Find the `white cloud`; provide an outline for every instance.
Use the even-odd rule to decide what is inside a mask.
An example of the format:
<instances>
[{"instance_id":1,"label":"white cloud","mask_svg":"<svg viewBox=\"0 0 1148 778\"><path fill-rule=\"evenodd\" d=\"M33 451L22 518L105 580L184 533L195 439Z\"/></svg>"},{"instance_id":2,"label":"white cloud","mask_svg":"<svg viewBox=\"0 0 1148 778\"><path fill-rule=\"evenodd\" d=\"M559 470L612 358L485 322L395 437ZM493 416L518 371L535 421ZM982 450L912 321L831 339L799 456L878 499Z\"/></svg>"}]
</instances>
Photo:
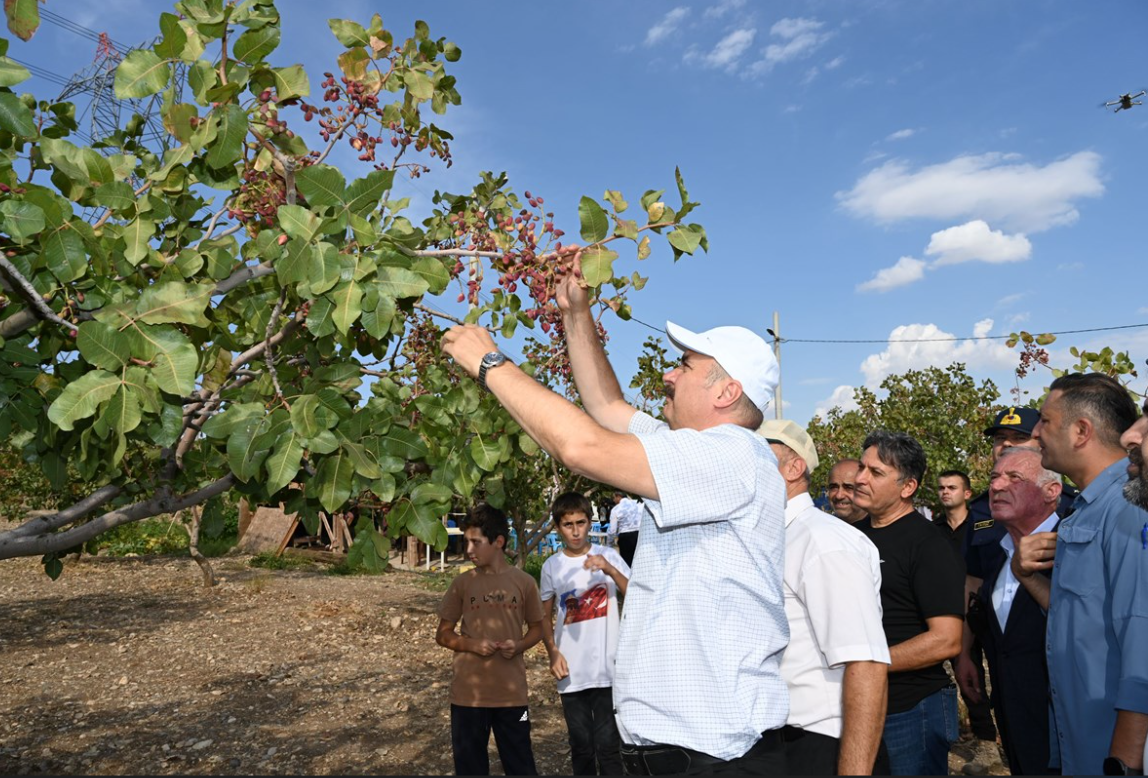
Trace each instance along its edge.
<instances>
[{"instance_id":1,"label":"white cloud","mask_svg":"<svg viewBox=\"0 0 1148 778\"><path fill-rule=\"evenodd\" d=\"M815 19L797 18L784 18L775 23L770 30L770 35L781 40L776 43L771 43L761 52L762 57L753 63L747 71L748 76L759 76L769 72L777 65L810 57L834 36L834 32L823 32L824 23Z\"/></svg>"},{"instance_id":2,"label":"white cloud","mask_svg":"<svg viewBox=\"0 0 1148 778\"><path fill-rule=\"evenodd\" d=\"M850 385L842 385L837 387L829 397L817 404L814 411L814 415L824 418L831 409L838 406L844 412L857 409L858 405L855 401L854 396L855 388Z\"/></svg>"},{"instance_id":3,"label":"white cloud","mask_svg":"<svg viewBox=\"0 0 1148 778\"><path fill-rule=\"evenodd\" d=\"M939 257L933 263L932 267L974 261L981 261L989 263L1002 263L1028 260L1031 256L1032 244L1023 234L1007 235L998 230L991 230L987 223L979 219L933 233L925 251L926 255Z\"/></svg>"},{"instance_id":4,"label":"white cloud","mask_svg":"<svg viewBox=\"0 0 1148 778\"><path fill-rule=\"evenodd\" d=\"M1078 261L1076 262L1058 264L1057 271L1066 272L1078 272L1085 269L1084 263Z\"/></svg>"},{"instance_id":5,"label":"white cloud","mask_svg":"<svg viewBox=\"0 0 1148 778\"><path fill-rule=\"evenodd\" d=\"M689 13L689 7L676 7L668 12L661 20L647 31L645 42L645 46L652 46L667 38L674 32Z\"/></svg>"},{"instance_id":6,"label":"white cloud","mask_svg":"<svg viewBox=\"0 0 1148 778\"><path fill-rule=\"evenodd\" d=\"M837 193L836 197L846 209L855 215L886 223L915 218L952 219L965 217L985 219L1021 232L1036 232L1076 221L1080 217L1074 202L1080 198L1100 196L1105 190L1099 176L1100 156L1094 152L1084 151L1041 167L1019 162L1015 156L998 153L958 157L950 161L913 170L905 161L892 160L862 176L850 191Z\"/></svg>"},{"instance_id":7,"label":"white cloud","mask_svg":"<svg viewBox=\"0 0 1148 778\"><path fill-rule=\"evenodd\" d=\"M912 128L906 128L894 132L885 137L885 141L893 141L906 139L911 137L918 131Z\"/></svg>"},{"instance_id":8,"label":"white cloud","mask_svg":"<svg viewBox=\"0 0 1148 778\"><path fill-rule=\"evenodd\" d=\"M1031 292L1021 292L1008 295L999 299L995 304L996 307L1001 308L1005 308L1013 305L1029 295Z\"/></svg>"},{"instance_id":9,"label":"white cloud","mask_svg":"<svg viewBox=\"0 0 1148 778\"><path fill-rule=\"evenodd\" d=\"M994 324L993 319L984 319L974 324L974 339L961 340L932 324L914 324L898 326L890 333L888 346L884 351L868 356L859 366L870 388L876 388L885 377L912 369L920 369L932 366L947 366L954 362L964 362L971 372L1012 368L1016 362L1016 353L1005 346L1003 340L976 340L990 334Z\"/></svg>"},{"instance_id":10,"label":"white cloud","mask_svg":"<svg viewBox=\"0 0 1148 778\"><path fill-rule=\"evenodd\" d=\"M913 283L921 279L924 275L926 262L909 256L902 256L894 266L879 270L873 278L857 286L856 291L861 292L875 291L880 292L886 292L898 287Z\"/></svg>"},{"instance_id":11,"label":"white cloud","mask_svg":"<svg viewBox=\"0 0 1148 778\"><path fill-rule=\"evenodd\" d=\"M1137 314L1142 315L1148 315L1148 307L1142 307L1137 310Z\"/></svg>"},{"instance_id":12,"label":"white cloud","mask_svg":"<svg viewBox=\"0 0 1148 778\"><path fill-rule=\"evenodd\" d=\"M746 0L722 0L722 1L706 9L703 14L706 19L719 19L723 17L728 13L732 12L744 7Z\"/></svg>"},{"instance_id":13,"label":"white cloud","mask_svg":"<svg viewBox=\"0 0 1148 778\"><path fill-rule=\"evenodd\" d=\"M783 113L794 113L798 112L802 109L800 105L790 104L783 109Z\"/></svg>"},{"instance_id":14,"label":"white cloud","mask_svg":"<svg viewBox=\"0 0 1148 778\"><path fill-rule=\"evenodd\" d=\"M793 19L787 18L776 22L770 30L771 35L782 38L784 42L780 44L770 44L764 51L766 61L776 64L810 56L828 40L833 34L819 32L825 23L812 19L797 18Z\"/></svg>"},{"instance_id":15,"label":"white cloud","mask_svg":"<svg viewBox=\"0 0 1148 778\"><path fill-rule=\"evenodd\" d=\"M844 63L846 57L842 56L838 56L823 65L825 70L831 70L835 69Z\"/></svg>"},{"instance_id":16,"label":"white cloud","mask_svg":"<svg viewBox=\"0 0 1148 778\"><path fill-rule=\"evenodd\" d=\"M731 69L736 65L737 61L752 43L757 31L752 28L735 30L721 39L709 53L703 56L698 55L695 48L688 51L685 56L686 61L698 61L706 68L722 68Z\"/></svg>"}]
</instances>

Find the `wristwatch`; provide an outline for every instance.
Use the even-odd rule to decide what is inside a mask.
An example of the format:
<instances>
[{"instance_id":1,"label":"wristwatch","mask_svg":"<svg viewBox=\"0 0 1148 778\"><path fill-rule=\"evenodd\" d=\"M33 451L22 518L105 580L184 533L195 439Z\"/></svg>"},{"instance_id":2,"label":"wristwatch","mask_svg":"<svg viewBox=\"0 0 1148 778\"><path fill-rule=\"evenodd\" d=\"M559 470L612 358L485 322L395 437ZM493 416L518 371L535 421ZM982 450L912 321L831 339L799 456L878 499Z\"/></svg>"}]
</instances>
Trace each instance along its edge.
<instances>
[{"instance_id":1,"label":"wristwatch","mask_svg":"<svg viewBox=\"0 0 1148 778\"><path fill-rule=\"evenodd\" d=\"M488 390L486 379L487 372L492 368L498 367L508 361L506 356L497 350L484 355L481 361L477 377L480 385L483 389Z\"/></svg>"},{"instance_id":2,"label":"wristwatch","mask_svg":"<svg viewBox=\"0 0 1148 778\"><path fill-rule=\"evenodd\" d=\"M1122 760L1116 757L1109 756L1105 758L1102 764L1102 770L1104 775L1115 775L1119 776L1134 775L1143 775L1143 771L1128 767Z\"/></svg>"}]
</instances>

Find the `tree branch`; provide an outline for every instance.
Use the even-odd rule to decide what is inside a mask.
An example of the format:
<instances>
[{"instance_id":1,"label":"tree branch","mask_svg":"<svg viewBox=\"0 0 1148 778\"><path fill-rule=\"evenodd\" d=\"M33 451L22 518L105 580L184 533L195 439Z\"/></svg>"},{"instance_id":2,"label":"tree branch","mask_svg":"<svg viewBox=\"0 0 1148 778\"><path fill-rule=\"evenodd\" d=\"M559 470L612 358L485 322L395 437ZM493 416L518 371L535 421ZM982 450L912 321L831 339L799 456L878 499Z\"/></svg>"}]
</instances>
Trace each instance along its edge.
<instances>
[{"instance_id":1,"label":"tree branch","mask_svg":"<svg viewBox=\"0 0 1148 778\"><path fill-rule=\"evenodd\" d=\"M16 286L21 295L31 306L40 319L46 320L66 328L69 332L74 329L74 325L58 316L47 304L35 288L5 256L0 255L0 266Z\"/></svg>"},{"instance_id":2,"label":"tree branch","mask_svg":"<svg viewBox=\"0 0 1148 778\"><path fill-rule=\"evenodd\" d=\"M230 489L236 483L235 475L229 474L194 492L173 498L165 486L160 494L148 500L123 508L111 511L87 523L64 532L26 537L14 536L14 530L0 535L0 560L18 557L57 553L81 544L117 526L138 521L164 513L173 513L202 503Z\"/></svg>"},{"instance_id":3,"label":"tree branch","mask_svg":"<svg viewBox=\"0 0 1148 778\"><path fill-rule=\"evenodd\" d=\"M35 517L14 529L10 531L11 536L24 537L45 534L82 518L92 511L121 494L123 488L113 485L109 485L101 488L69 507L56 513Z\"/></svg>"}]
</instances>

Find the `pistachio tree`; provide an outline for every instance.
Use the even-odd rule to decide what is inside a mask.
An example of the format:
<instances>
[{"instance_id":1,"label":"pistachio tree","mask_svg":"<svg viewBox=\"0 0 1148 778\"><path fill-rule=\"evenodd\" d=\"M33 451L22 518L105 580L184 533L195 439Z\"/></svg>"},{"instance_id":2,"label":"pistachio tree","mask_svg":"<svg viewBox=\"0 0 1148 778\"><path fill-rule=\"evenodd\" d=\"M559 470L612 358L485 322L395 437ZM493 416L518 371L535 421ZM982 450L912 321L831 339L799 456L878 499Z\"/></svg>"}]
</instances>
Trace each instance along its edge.
<instances>
[{"instance_id":1,"label":"pistachio tree","mask_svg":"<svg viewBox=\"0 0 1148 778\"><path fill-rule=\"evenodd\" d=\"M316 76L280 55L280 12L272 0L183 0L159 17L156 43L124 56L114 76L118 99L162 98L163 148L144 143L142 116L89 145L78 141L75 107L13 91L30 74L0 49L0 431L60 491L73 479L82 485L78 499L0 534L0 559L41 554L48 574L59 575L61 553L119 525L198 506L210 527L226 494L263 504L282 502L314 531L323 515L362 500L379 510L361 512L350 555L370 570L385 566L392 541L409 534L441 549L447 538L438 517L479 497L505 505L509 484L544 455L489 395L440 357L438 305L447 294L470 306L465 319L512 337L519 327L536 330L526 369L561 391L569 371L554 290L569 266L555 214L536 193L514 191L505 175L485 173L468 193L435 192L431 214L415 221L392 189L401 176L423 177L451 163L451 134L437 123L461 99L452 70L462 52L417 21L410 37L398 37L375 15L367 24L331 19L329 28L343 49L330 71ZM646 282L642 275L620 273L619 246L629 244L628 258L646 259L663 238L675 259L708 247L703 227L685 221L694 206L678 173L676 208L651 189L633 209L618 190L576 203L583 280L591 289L597 313L629 317L629 296ZM35 2L5 3L11 32L27 42L39 22ZM333 150L352 148L359 169L341 169L330 163Z\"/></svg>"}]
</instances>

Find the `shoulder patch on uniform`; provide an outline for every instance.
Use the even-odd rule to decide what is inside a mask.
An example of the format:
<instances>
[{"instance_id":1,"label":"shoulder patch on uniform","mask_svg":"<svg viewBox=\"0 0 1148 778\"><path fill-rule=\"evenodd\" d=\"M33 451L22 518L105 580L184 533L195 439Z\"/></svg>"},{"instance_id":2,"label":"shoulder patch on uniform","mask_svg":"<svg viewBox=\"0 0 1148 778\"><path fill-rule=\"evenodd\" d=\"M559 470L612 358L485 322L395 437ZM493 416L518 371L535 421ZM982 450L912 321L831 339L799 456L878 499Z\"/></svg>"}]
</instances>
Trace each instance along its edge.
<instances>
[{"instance_id":1,"label":"shoulder patch on uniform","mask_svg":"<svg viewBox=\"0 0 1148 778\"><path fill-rule=\"evenodd\" d=\"M995 523L993 519L987 519L975 523L973 527L974 531L991 528Z\"/></svg>"}]
</instances>

